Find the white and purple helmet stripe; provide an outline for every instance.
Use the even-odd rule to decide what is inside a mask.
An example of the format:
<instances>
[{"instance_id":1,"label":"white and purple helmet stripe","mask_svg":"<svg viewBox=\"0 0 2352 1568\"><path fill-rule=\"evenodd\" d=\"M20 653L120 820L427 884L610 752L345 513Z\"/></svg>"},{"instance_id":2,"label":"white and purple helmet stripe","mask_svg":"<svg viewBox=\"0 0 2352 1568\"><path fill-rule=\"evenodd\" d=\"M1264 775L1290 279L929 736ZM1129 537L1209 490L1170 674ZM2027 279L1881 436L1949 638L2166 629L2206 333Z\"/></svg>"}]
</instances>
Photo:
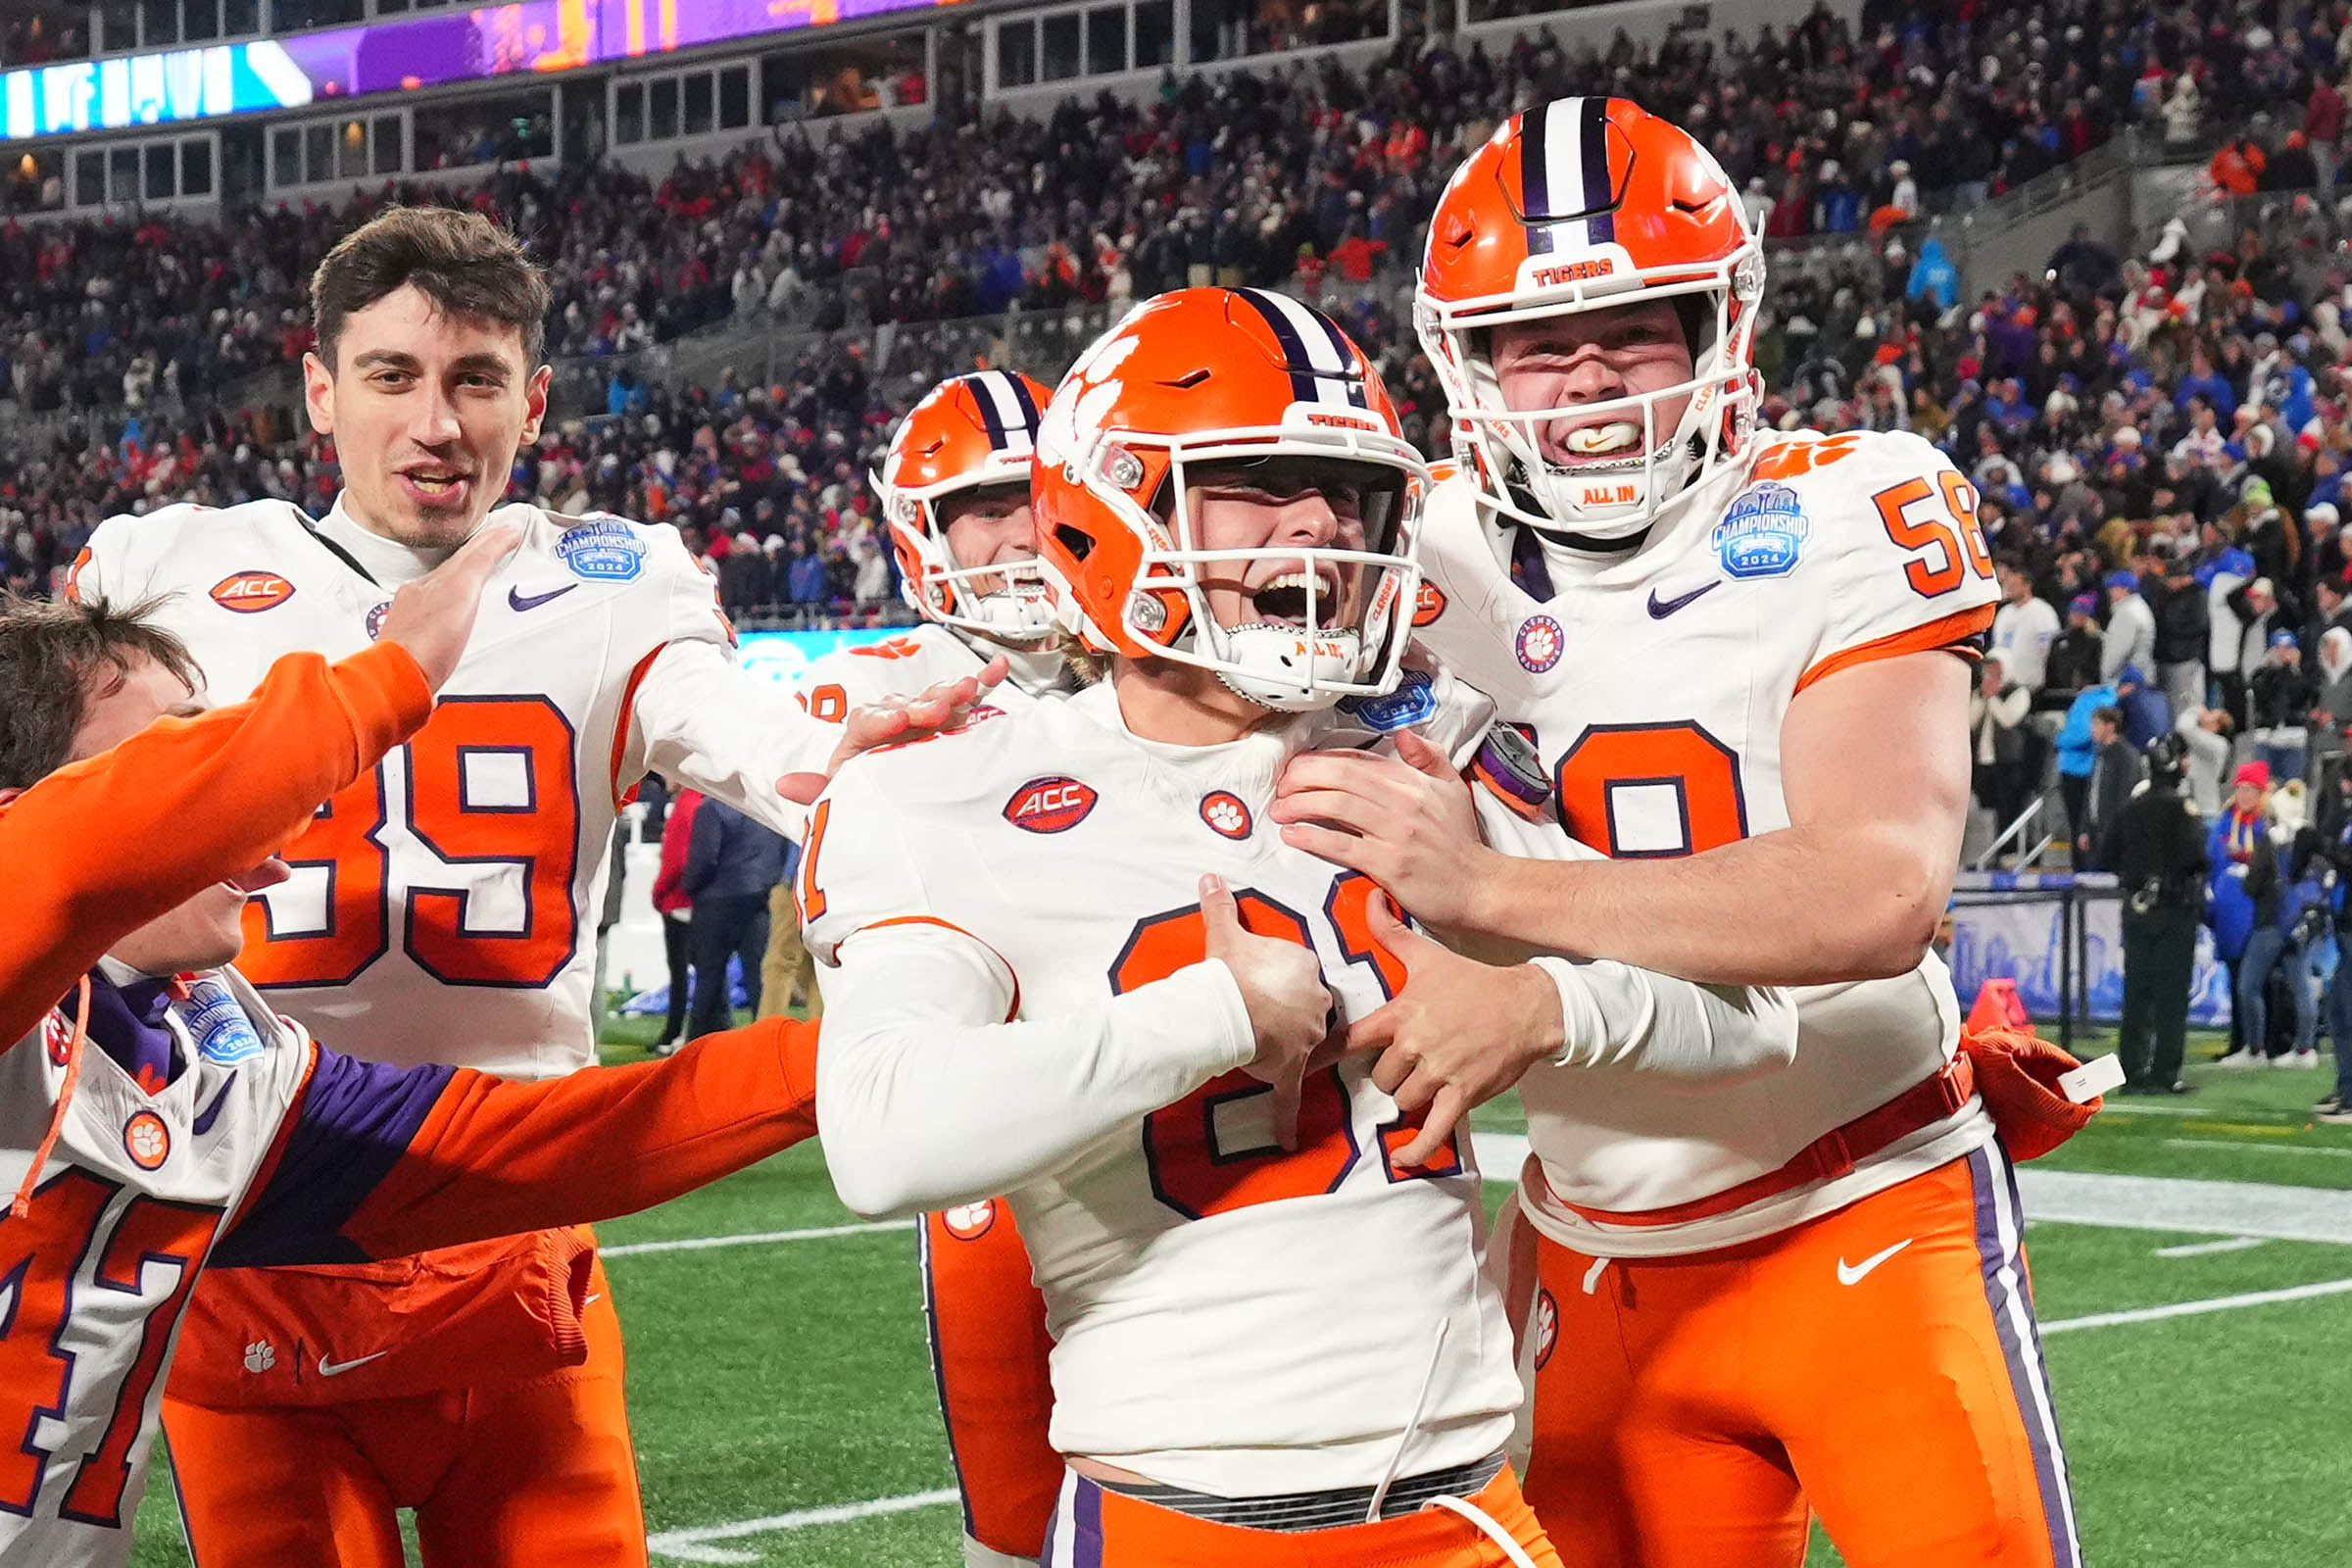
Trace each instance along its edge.
<instances>
[{"instance_id":1,"label":"white and purple helmet stripe","mask_svg":"<svg viewBox=\"0 0 2352 1568\"><path fill-rule=\"evenodd\" d=\"M1975 1196L1975 1234L1986 1298L1992 1313L2012 1388L2033 1454L2054 1568L2082 1568L2064 1446L2057 1424L2034 1308L2023 1281L2021 1215L2011 1166L1997 1144L1984 1146L1968 1155Z\"/></svg>"},{"instance_id":2,"label":"white and purple helmet stripe","mask_svg":"<svg viewBox=\"0 0 2352 1568\"><path fill-rule=\"evenodd\" d=\"M994 450L1015 459L1031 456L1042 413L1022 379L1003 371L985 369L958 378L970 389Z\"/></svg>"},{"instance_id":3,"label":"white and purple helmet stripe","mask_svg":"<svg viewBox=\"0 0 2352 1568\"><path fill-rule=\"evenodd\" d=\"M1236 292L1261 315L1281 345L1293 381L1296 401L1366 409L1370 408L1354 348L1340 327L1324 314L1287 296L1267 290L1249 287Z\"/></svg>"},{"instance_id":4,"label":"white and purple helmet stripe","mask_svg":"<svg viewBox=\"0 0 2352 1568\"><path fill-rule=\"evenodd\" d=\"M1563 247L1595 247L1614 243L1614 213L1617 196L1609 177L1606 98L1582 96L1531 108L1522 118L1520 138L1522 210L1531 254L1550 254Z\"/></svg>"}]
</instances>

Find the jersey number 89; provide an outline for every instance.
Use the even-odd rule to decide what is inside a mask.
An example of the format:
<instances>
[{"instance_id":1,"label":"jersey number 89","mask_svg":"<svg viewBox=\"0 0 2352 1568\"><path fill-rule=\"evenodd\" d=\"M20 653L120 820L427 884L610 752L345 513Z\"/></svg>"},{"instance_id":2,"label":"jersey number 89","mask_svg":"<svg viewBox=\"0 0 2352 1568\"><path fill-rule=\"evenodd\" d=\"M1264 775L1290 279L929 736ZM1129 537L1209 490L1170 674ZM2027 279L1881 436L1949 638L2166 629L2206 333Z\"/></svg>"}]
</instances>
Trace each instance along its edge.
<instances>
[{"instance_id":1,"label":"jersey number 89","mask_svg":"<svg viewBox=\"0 0 2352 1568\"><path fill-rule=\"evenodd\" d=\"M419 967L446 985L534 988L553 982L573 956L578 926L573 892L579 824L574 733L561 711L545 697L444 697L426 725L401 752L406 766L397 778L388 760L329 800L284 856L298 880L247 903L243 970L260 987L347 985L389 950L393 925L393 852L384 834L396 810L404 819L399 885L406 887L400 918L405 948ZM316 889L323 873L324 924L290 928L295 888ZM490 923L479 906L497 883L519 887L520 918Z\"/></svg>"}]
</instances>

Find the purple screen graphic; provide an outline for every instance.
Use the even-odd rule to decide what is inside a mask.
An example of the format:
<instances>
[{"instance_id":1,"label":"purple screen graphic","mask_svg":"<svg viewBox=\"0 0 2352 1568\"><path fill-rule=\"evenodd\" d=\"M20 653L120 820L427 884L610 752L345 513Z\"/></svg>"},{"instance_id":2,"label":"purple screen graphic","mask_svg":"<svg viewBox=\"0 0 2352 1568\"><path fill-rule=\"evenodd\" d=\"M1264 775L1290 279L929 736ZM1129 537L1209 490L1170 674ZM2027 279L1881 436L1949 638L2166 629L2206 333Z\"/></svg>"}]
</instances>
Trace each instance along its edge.
<instances>
[{"instance_id":1,"label":"purple screen graphic","mask_svg":"<svg viewBox=\"0 0 2352 1568\"><path fill-rule=\"evenodd\" d=\"M518 73L549 73L616 62L708 44L950 3L946 0L524 0L518 3L283 37L277 41L321 98L407 90Z\"/></svg>"}]
</instances>

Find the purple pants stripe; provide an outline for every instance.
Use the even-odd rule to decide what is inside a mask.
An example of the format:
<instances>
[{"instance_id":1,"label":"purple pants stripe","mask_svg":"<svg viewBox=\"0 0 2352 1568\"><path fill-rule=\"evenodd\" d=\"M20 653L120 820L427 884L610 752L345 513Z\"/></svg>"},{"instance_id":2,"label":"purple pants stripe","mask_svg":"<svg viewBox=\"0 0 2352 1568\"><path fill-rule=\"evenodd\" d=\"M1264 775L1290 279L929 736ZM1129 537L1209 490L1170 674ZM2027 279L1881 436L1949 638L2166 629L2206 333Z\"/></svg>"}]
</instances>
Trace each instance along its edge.
<instances>
[{"instance_id":1,"label":"purple pants stripe","mask_svg":"<svg viewBox=\"0 0 2352 1568\"><path fill-rule=\"evenodd\" d=\"M1040 1558L1042 1568L1102 1568L1105 1558L1102 1515L1102 1488L1091 1480L1073 1473L1065 1481L1060 1499L1050 1517Z\"/></svg>"},{"instance_id":2,"label":"purple pants stripe","mask_svg":"<svg viewBox=\"0 0 2352 1568\"><path fill-rule=\"evenodd\" d=\"M2022 1224L2011 1170L1997 1145L1986 1145L1968 1155L1973 1179L1977 1240L1984 1289L2003 1351L2019 1413L2032 1449L2054 1568L2082 1568L2065 1455L2049 1392L2037 1325L2017 1257Z\"/></svg>"}]
</instances>

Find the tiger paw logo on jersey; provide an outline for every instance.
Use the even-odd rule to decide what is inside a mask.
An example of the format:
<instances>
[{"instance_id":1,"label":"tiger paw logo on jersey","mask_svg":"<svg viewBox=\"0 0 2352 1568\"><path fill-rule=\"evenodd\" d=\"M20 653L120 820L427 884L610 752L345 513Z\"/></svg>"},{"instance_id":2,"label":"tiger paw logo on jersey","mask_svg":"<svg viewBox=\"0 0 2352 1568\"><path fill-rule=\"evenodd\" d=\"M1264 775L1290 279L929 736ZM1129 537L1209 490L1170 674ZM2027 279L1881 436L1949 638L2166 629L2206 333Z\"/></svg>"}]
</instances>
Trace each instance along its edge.
<instances>
[{"instance_id":1,"label":"tiger paw logo on jersey","mask_svg":"<svg viewBox=\"0 0 2352 1568\"><path fill-rule=\"evenodd\" d=\"M994 1201L985 1200L973 1203L957 1205L942 1211L942 1223L951 1236L959 1241L977 1241L993 1227L996 1214Z\"/></svg>"},{"instance_id":2,"label":"tiger paw logo on jersey","mask_svg":"<svg viewBox=\"0 0 2352 1568\"><path fill-rule=\"evenodd\" d=\"M593 581L627 582L640 575L648 548L625 520L606 514L591 514L577 524L565 530L554 546L556 556L578 577Z\"/></svg>"},{"instance_id":3,"label":"tiger paw logo on jersey","mask_svg":"<svg viewBox=\"0 0 2352 1568\"><path fill-rule=\"evenodd\" d=\"M1535 1366L1540 1371L1545 1366L1556 1347L1558 1328L1558 1313L1555 1300L1548 1290L1540 1290L1536 1302L1534 1327L1536 1348Z\"/></svg>"},{"instance_id":4,"label":"tiger paw logo on jersey","mask_svg":"<svg viewBox=\"0 0 2352 1568\"><path fill-rule=\"evenodd\" d=\"M1206 795L1200 803L1200 813L1205 824L1222 836L1236 841L1248 838L1253 827L1252 816L1246 803L1231 792L1220 790Z\"/></svg>"},{"instance_id":5,"label":"tiger paw logo on jersey","mask_svg":"<svg viewBox=\"0 0 2352 1568\"><path fill-rule=\"evenodd\" d=\"M1810 525L1796 492L1783 484L1763 483L1754 486L1735 500L1711 534L1725 570L1737 580L1786 575L1796 566Z\"/></svg>"},{"instance_id":6,"label":"tiger paw logo on jersey","mask_svg":"<svg viewBox=\"0 0 2352 1568\"><path fill-rule=\"evenodd\" d=\"M1411 624L1415 628L1425 627L1435 622L1444 612L1447 603L1446 595L1432 582L1424 578L1417 588Z\"/></svg>"},{"instance_id":7,"label":"tiger paw logo on jersey","mask_svg":"<svg viewBox=\"0 0 2352 1568\"><path fill-rule=\"evenodd\" d=\"M239 613L256 613L272 609L290 599L296 591L294 585L281 575L270 571L252 570L236 572L222 579L210 590L209 597L223 609Z\"/></svg>"},{"instance_id":8,"label":"tiger paw logo on jersey","mask_svg":"<svg viewBox=\"0 0 2352 1568\"><path fill-rule=\"evenodd\" d=\"M74 1026L61 1009L52 1009L43 1022L43 1036L44 1048L51 1063L58 1066L67 1065L71 1053Z\"/></svg>"},{"instance_id":9,"label":"tiger paw logo on jersey","mask_svg":"<svg viewBox=\"0 0 2352 1568\"><path fill-rule=\"evenodd\" d=\"M1534 673L1546 673L1557 664L1564 650L1564 634L1558 621L1547 614L1537 614L1522 623L1515 638L1515 654L1523 667Z\"/></svg>"},{"instance_id":10,"label":"tiger paw logo on jersey","mask_svg":"<svg viewBox=\"0 0 2352 1568\"><path fill-rule=\"evenodd\" d=\"M169 1128L155 1112L143 1110L132 1115L124 1125L122 1142L125 1153L140 1169L151 1172L160 1168L170 1156L172 1142Z\"/></svg>"},{"instance_id":11,"label":"tiger paw logo on jersey","mask_svg":"<svg viewBox=\"0 0 2352 1568\"><path fill-rule=\"evenodd\" d=\"M243 1364L247 1372L252 1375L260 1375L272 1369L277 1362L273 1346L267 1340L250 1343L244 1349Z\"/></svg>"},{"instance_id":12,"label":"tiger paw logo on jersey","mask_svg":"<svg viewBox=\"0 0 2352 1568\"><path fill-rule=\"evenodd\" d=\"M1004 808L1003 815L1011 825L1037 834L1059 833L1074 827L1090 813L1099 799L1097 790L1071 777L1054 775L1029 781L1016 790Z\"/></svg>"}]
</instances>

